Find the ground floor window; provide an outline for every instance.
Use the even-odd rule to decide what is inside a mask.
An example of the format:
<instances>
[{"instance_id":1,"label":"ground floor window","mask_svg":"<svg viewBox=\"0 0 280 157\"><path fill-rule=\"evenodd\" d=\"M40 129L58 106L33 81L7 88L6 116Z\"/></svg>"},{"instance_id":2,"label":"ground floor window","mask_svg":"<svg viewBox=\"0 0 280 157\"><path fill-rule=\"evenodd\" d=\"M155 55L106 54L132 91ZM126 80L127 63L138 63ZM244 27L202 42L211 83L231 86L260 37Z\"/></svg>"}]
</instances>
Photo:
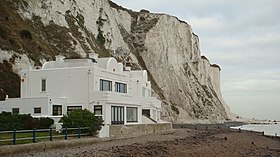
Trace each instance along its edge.
<instances>
[{"instance_id":1,"label":"ground floor window","mask_svg":"<svg viewBox=\"0 0 280 157\"><path fill-rule=\"evenodd\" d=\"M124 124L124 107L122 106L112 106L111 109L111 123L112 125L117 124Z\"/></svg>"},{"instance_id":2,"label":"ground floor window","mask_svg":"<svg viewBox=\"0 0 280 157\"><path fill-rule=\"evenodd\" d=\"M35 107L34 110L34 114L42 113L41 112L41 107Z\"/></svg>"},{"instance_id":3,"label":"ground floor window","mask_svg":"<svg viewBox=\"0 0 280 157\"><path fill-rule=\"evenodd\" d=\"M137 107L127 107L126 112L127 110L126 114L127 112L127 122L138 122L138 112Z\"/></svg>"},{"instance_id":4,"label":"ground floor window","mask_svg":"<svg viewBox=\"0 0 280 157\"><path fill-rule=\"evenodd\" d=\"M142 111L142 115L144 115L148 117L150 117L150 110L148 109L143 109Z\"/></svg>"},{"instance_id":5,"label":"ground floor window","mask_svg":"<svg viewBox=\"0 0 280 157\"><path fill-rule=\"evenodd\" d=\"M19 108L12 108L12 114L14 115L18 115L19 113Z\"/></svg>"},{"instance_id":6,"label":"ground floor window","mask_svg":"<svg viewBox=\"0 0 280 157\"><path fill-rule=\"evenodd\" d=\"M102 114L102 105L95 105L94 108L94 115L99 116L103 115Z\"/></svg>"},{"instance_id":7,"label":"ground floor window","mask_svg":"<svg viewBox=\"0 0 280 157\"><path fill-rule=\"evenodd\" d=\"M53 114L54 116L58 115L62 115L62 105L53 105Z\"/></svg>"},{"instance_id":8,"label":"ground floor window","mask_svg":"<svg viewBox=\"0 0 280 157\"><path fill-rule=\"evenodd\" d=\"M82 106L67 106L67 113L68 113L76 109L82 109Z\"/></svg>"}]
</instances>

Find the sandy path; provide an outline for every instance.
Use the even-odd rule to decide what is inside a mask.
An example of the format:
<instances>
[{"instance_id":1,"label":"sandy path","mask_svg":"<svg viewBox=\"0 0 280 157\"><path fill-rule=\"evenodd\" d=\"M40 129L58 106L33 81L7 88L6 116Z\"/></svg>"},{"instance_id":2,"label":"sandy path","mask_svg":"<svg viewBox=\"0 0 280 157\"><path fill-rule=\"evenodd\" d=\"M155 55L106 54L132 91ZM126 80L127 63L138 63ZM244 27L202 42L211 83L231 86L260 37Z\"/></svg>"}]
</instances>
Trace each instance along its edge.
<instances>
[{"instance_id":1,"label":"sandy path","mask_svg":"<svg viewBox=\"0 0 280 157\"><path fill-rule=\"evenodd\" d=\"M113 140L75 148L68 148L51 150L44 152L30 153L17 155L20 156L28 156L51 157L62 156L66 157L79 156L83 157L102 156L122 157L143 156L164 156L168 157L179 156L222 156L220 157L232 156L236 157L243 156L280 156L280 139L274 139L247 132L238 133L223 129L199 130L183 129L176 129L173 133L152 134L134 138Z\"/></svg>"}]
</instances>

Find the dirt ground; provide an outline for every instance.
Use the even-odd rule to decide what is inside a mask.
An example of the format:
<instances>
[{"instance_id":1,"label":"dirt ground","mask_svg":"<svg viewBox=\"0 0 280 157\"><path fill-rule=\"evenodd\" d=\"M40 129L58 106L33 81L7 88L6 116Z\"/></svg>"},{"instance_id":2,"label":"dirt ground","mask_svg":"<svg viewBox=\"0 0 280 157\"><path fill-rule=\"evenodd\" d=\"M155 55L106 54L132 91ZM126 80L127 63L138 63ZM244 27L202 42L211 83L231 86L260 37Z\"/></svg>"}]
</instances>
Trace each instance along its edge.
<instances>
[{"instance_id":1,"label":"dirt ground","mask_svg":"<svg viewBox=\"0 0 280 157\"><path fill-rule=\"evenodd\" d=\"M67 148L50 150L45 152L36 152L16 155L19 156L38 156L43 157L56 156L73 157L71 156L86 157L99 157L103 156L120 157L140 157L153 156L171 157L192 156L196 157L199 156L203 157L207 156L212 157L212 156L223 157L237 157L242 156L251 157L261 156L270 157L275 157L280 156L280 138L270 137L266 137L256 133L246 132L231 131L227 129L210 129L206 130L184 129L176 129L172 132L160 133L125 139L117 139L85 146L81 146L76 148Z\"/></svg>"}]
</instances>

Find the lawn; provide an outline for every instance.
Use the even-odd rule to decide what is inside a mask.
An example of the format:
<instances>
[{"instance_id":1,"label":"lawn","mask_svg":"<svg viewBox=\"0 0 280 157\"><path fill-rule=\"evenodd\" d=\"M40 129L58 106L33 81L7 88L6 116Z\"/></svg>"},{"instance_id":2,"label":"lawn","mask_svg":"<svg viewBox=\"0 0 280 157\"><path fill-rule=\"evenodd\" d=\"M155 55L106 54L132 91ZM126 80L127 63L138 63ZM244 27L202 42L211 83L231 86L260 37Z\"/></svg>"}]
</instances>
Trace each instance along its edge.
<instances>
[{"instance_id":1,"label":"lawn","mask_svg":"<svg viewBox=\"0 0 280 157\"><path fill-rule=\"evenodd\" d=\"M20 144L31 143L33 142L33 131L31 130L24 131L20 130L21 131L16 132L16 144ZM3 131L1 132L0 133L0 146L3 145L12 145L13 143L13 131ZM36 130L36 135L35 142L44 141L50 141L50 130L48 129L43 129L39 130ZM59 133L54 130L52 130L52 140L60 140L65 138L65 132L63 132ZM77 138L78 136L78 131L74 129L69 129L68 133L67 138ZM83 129L87 129L85 128L84 127L81 132L80 131L80 136L87 136L90 134L86 131L84 130Z\"/></svg>"},{"instance_id":2,"label":"lawn","mask_svg":"<svg viewBox=\"0 0 280 157\"><path fill-rule=\"evenodd\" d=\"M17 132L16 135L16 144L32 143L33 141L33 131L29 131L27 132ZM0 132L0 145L8 145L13 144L13 132L8 132L6 133ZM44 130L46 131L40 131L36 132L36 142L41 141L49 141L50 139L50 134L49 130ZM63 138L64 135L62 134L57 133L56 131L52 131L52 134L53 138ZM8 140L6 141L1 141L3 140Z\"/></svg>"}]
</instances>

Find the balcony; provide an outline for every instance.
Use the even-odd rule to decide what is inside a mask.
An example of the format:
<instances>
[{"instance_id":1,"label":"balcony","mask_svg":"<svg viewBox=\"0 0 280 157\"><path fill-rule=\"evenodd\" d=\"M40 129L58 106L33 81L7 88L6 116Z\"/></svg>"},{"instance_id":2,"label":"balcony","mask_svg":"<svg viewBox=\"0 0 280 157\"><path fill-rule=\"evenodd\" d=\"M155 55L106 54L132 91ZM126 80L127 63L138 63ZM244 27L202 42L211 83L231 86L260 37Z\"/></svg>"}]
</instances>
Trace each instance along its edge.
<instances>
[{"instance_id":1,"label":"balcony","mask_svg":"<svg viewBox=\"0 0 280 157\"><path fill-rule=\"evenodd\" d=\"M92 98L95 99L91 101L104 101L108 103L123 104L128 104L141 106L146 107L150 107L161 108L161 102L157 99L154 97L139 97L131 96L126 93L120 93L108 91L96 91L98 92L94 92Z\"/></svg>"}]
</instances>

